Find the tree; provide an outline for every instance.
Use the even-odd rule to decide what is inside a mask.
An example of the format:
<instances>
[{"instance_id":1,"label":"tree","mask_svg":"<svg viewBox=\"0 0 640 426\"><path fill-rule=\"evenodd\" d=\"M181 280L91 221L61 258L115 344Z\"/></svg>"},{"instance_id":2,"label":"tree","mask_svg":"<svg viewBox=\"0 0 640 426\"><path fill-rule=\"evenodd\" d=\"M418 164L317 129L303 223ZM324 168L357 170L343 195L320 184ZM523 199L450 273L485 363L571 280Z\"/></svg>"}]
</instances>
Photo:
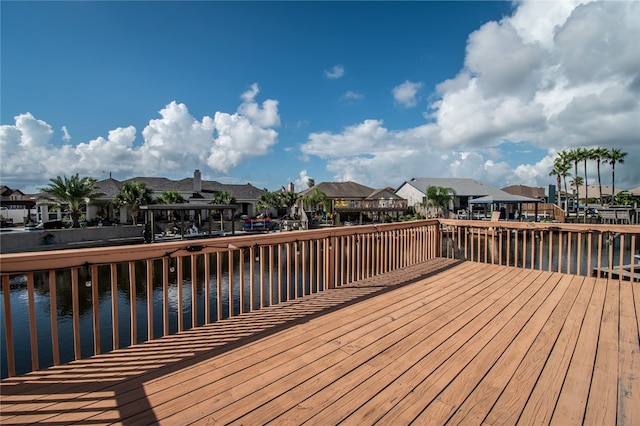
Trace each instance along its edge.
<instances>
[{"instance_id":1,"label":"tree","mask_svg":"<svg viewBox=\"0 0 640 426\"><path fill-rule=\"evenodd\" d=\"M224 205L235 204L236 200L232 193L228 191L220 191L214 193L210 202L211 204L218 205ZM224 225L223 210L217 210L220 214L220 222L221 230L224 230Z\"/></svg>"},{"instance_id":2,"label":"tree","mask_svg":"<svg viewBox=\"0 0 640 426\"><path fill-rule=\"evenodd\" d=\"M161 196L156 200L157 203L162 204L180 204L185 202L184 198L178 191L174 190L167 190L162 192ZM171 209L168 212L168 219L171 220L173 219L173 215Z\"/></svg>"},{"instance_id":3,"label":"tree","mask_svg":"<svg viewBox=\"0 0 640 426\"><path fill-rule=\"evenodd\" d=\"M96 180L90 177L79 178L78 173L67 178L68 176L52 178L48 186L40 189L41 193L38 198L62 209L66 208L70 215L73 223L71 227L76 228L80 227L79 219L82 214L82 207L96 198L105 195L98 191Z\"/></svg>"},{"instance_id":4,"label":"tree","mask_svg":"<svg viewBox=\"0 0 640 426\"><path fill-rule=\"evenodd\" d=\"M211 204L224 205L234 204L236 202L235 198L231 192L227 191L221 191L214 193L212 197Z\"/></svg>"},{"instance_id":5,"label":"tree","mask_svg":"<svg viewBox=\"0 0 640 426\"><path fill-rule=\"evenodd\" d=\"M626 191L621 191L616 195L615 200L616 205L627 205L631 206L632 205L636 202L638 197L633 196L630 192L625 190Z\"/></svg>"},{"instance_id":6,"label":"tree","mask_svg":"<svg viewBox=\"0 0 640 426\"><path fill-rule=\"evenodd\" d=\"M567 151L560 151L559 156L562 167L562 173L561 178L562 176L564 186L565 194L565 198L568 200L569 194L568 196L567 177L570 177L571 162L569 154ZM568 201L567 202L567 208L566 212L568 213Z\"/></svg>"},{"instance_id":7,"label":"tree","mask_svg":"<svg viewBox=\"0 0 640 426\"><path fill-rule=\"evenodd\" d=\"M313 178L308 178L307 180L307 184L309 188L314 187L315 185L315 179Z\"/></svg>"},{"instance_id":8,"label":"tree","mask_svg":"<svg viewBox=\"0 0 640 426\"><path fill-rule=\"evenodd\" d=\"M554 161L554 166L549 173L550 176L556 176L556 182L558 194L558 200L557 202L559 207L561 208L561 199L560 195L561 185L561 178L563 171L563 165L561 160L558 156Z\"/></svg>"},{"instance_id":9,"label":"tree","mask_svg":"<svg viewBox=\"0 0 640 426\"><path fill-rule=\"evenodd\" d=\"M599 191L599 201L600 205L604 204L603 200L600 165L602 161L606 161L608 154L608 150L602 147L598 147L593 150L594 158L596 160Z\"/></svg>"},{"instance_id":10,"label":"tree","mask_svg":"<svg viewBox=\"0 0 640 426\"><path fill-rule=\"evenodd\" d=\"M578 195L578 185L579 187L578 180L578 163L580 160L580 154L578 150L571 150L567 151L566 155L567 161L572 162L574 166L574 177L573 181L575 185L576 202L574 208L577 213Z\"/></svg>"},{"instance_id":11,"label":"tree","mask_svg":"<svg viewBox=\"0 0 640 426\"><path fill-rule=\"evenodd\" d=\"M583 178L580 176L575 176L570 182L573 187L578 188L578 187L583 185ZM576 193L576 201L574 209L577 213L578 203L579 205L579 200L577 192Z\"/></svg>"},{"instance_id":12,"label":"tree","mask_svg":"<svg viewBox=\"0 0 640 426\"><path fill-rule=\"evenodd\" d=\"M162 192L161 196L156 200L161 204L180 204L185 202L184 198L178 191L174 190L168 190Z\"/></svg>"},{"instance_id":13,"label":"tree","mask_svg":"<svg viewBox=\"0 0 640 426\"><path fill-rule=\"evenodd\" d=\"M624 164L624 159L628 153L624 152L619 149L614 148L610 150L609 149L607 159L609 163L612 167L612 197L615 197L615 167L616 163L619 164Z\"/></svg>"},{"instance_id":14,"label":"tree","mask_svg":"<svg viewBox=\"0 0 640 426\"><path fill-rule=\"evenodd\" d=\"M584 169L585 196L585 210L589 202L588 189L587 161L595 159L595 154L594 150L590 149L583 148L579 148L579 156L581 161L583 161ZM585 213L584 219L585 224L587 216Z\"/></svg>"},{"instance_id":15,"label":"tree","mask_svg":"<svg viewBox=\"0 0 640 426\"><path fill-rule=\"evenodd\" d=\"M312 191L310 193L303 197L304 204L310 207L314 207L312 208L317 211L319 206L324 206L327 200L326 194L318 187L314 186Z\"/></svg>"},{"instance_id":16,"label":"tree","mask_svg":"<svg viewBox=\"0 0 640 426\"><path fill-rule=\"evenodd\" d=\"M265 188L258 201L257 205L257 209L266 213L271 209L279 211L282 206L282 201L280 197L277 192L270 192Z\"/></svg>"},{"instance_id":17,"label":"tree","mask_svg":"<svg viewBox=\"0 0 640 426\"><path fill-rule=\"evenodd\" d=\"M281 199L281 204L288 209L288 214L292 213L290 212L291 208L295 205L300 197L299 196L295 191L281 191L279 192L279 196Z\"/></svg>"},{"instance_id":18,"label":"tree","mask_svg":"<svg viewBox=\"0 0 640 426\"><path fill-rule=\"evenodd\" d=\"M448 187L428 186L426 190L426 198L423 204L424 208L430 205L436 206L435 207L440 210L445 218L449 217L448 216L448 207L451 200L456 194L455 190Z\"/></svg>"},{"instance_id":19,"label":"tree","mask_svg":"<svg viewBox=\"0 0 640 426\"><path fill-rule=\"evenodd\" d=\"M132 221L135 226L137 223L137 218L140 206L143 205L152 203L152 190L146 186L145 182L125 182L120 188L118 193L115 197L114 204L117 208L125 206L130 208L132 212Z\"/></svg>"}]
</instances>

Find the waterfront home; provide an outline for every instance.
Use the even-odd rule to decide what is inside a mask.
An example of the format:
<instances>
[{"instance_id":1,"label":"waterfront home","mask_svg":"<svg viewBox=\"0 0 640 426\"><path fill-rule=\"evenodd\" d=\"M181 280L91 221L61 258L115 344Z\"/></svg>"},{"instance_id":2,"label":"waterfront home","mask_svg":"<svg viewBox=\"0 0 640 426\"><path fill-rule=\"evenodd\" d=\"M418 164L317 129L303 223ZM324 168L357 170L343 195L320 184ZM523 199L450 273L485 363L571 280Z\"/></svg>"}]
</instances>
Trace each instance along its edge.
<instances>
[{"instance_id":1,"label":"waterfront home","mask_svg":"<svg viewBox=\"0 0 640 426\"><path fill-rule=\"evenodd\" d=\"M13 189L7 186L3 185L0 188L0 206L2 210L1 217L2 225L15 225L15 224L28 222L31 218L32 212L36 204L34 195L26 194L18 189Z\"/></svg>"},{"instance_id":2,"label":"waterfront home","mask_svg":"<svg viewBox=\"0 0 640 426\"><path fill-rule=\"evenodd\" d=\"M173 180L162 177L136 177L122 181L110 178L97 182L98 191L106 194L90 204L87 216L90 219L100 212L113 222L117 217L119 222L125 223L131 214L126 207L116 210L113 206L113 201L121 186L127 182L142 182L153 191L152 198L155 199L160 197L164 191L175 191L183 197L186 202L202 204L212 199L214 194L226 191L232 194L238 207L238 214L253 216L257 211L256 205L264 191L250 184L225 184L215 181L202 180L200 170L195 170L193 177L186 178L179 180Z\"/></svg>"},{"instance_id":3,"label":"waterfront home","mask_svg":"<svg viewBox=\"0 0 640 426\"><path fill-rule=\"evenodd\" d=\"M487 196L492 196L500 198L504 198L508 195L503 191L490 185L466 178L430 178L418 177L405 182L394 192L398 195L408 201L408 205L426 214L426 210L421 205L426 199L426 195L427 187L432 186L438 187L451 188L455 191L455 195L452 200L449 209L454 212L465 211L469 211L469 200L476 198Z\"/></svg>"},{"instance_id":4,"label":"waterfront home","mask_svg":"<svg viewBox=\"0 0 640 426\"><path fill-rule=\"evenodd\" d=\"M299 192L301 199L312 194L316 189L325 194L326 204L319 210L335 215L335 224L348 223L360 224L364 221L384 222L388 219L398 219L400 215L405 213L408 205L407 200L395 193L392 188L376 189L351 181L346 182L324 182ZM307 210L316 206L304 206ZM325 206L328 210L323 210Z\"/></svg>"}]
</instances>

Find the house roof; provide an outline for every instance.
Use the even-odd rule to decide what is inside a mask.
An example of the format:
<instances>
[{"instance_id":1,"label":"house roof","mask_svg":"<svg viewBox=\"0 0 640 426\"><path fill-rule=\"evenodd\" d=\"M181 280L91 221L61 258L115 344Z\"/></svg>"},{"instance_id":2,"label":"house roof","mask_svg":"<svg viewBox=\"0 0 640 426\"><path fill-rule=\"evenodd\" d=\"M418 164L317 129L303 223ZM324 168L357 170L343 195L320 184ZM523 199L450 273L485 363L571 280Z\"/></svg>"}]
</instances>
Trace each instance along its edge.
<instances>
[{"instance_id":1,"label":"house roof","mask_svg":"<svg viewBox=\"0 0 640 426\"><path fill-rule=\"evenodd\" d=\"M375 189L350 181L346 182L325 182L318 184L313 187L308 188L300 192L299 195L303 196L312 192L316 187L320 190L330 199L339 199L343 198L356 199L365 199L374 193Z\"/></svg>"},{"instance_id":2,"label":"house roof","mask_svg":"<svg viewBox=\"0 0 640 426\"><path fill-rule=\"evenodd\" d=\"M533 187L522 185L513 185L506 187L502 188L501 190L510 194L523 196L525 197L542 199L546 196L544 188L540 187Z\"/></svg>"},{"instance_id":3,"label":"house roof","mask_svg":"<svg viewBox=\"0 0 640 426\"><path fill-rule=\"evenodd\" d=\"M183 194L191 194L184 198L193 199L209 199L215 192L229 191L237 201L256 200L260 198L264 191L249 184L222 184L221 182L201 180L201 191L198 193L194 192L194 178L187 178L179 180L173 180L162 177L135 177L124 181L120 181L110 178L96 182L99 191L106 194L98 199L104 200L113 199L124 182L141 182L157 193L165 191L176 191Z\"/></svg>"},{"instance_id":4,"label":"house roof","mask_svg":"<svg viewBox=\"0 0 640 426\"><path fill-rule=\"evenodd\" d=\"M538 203L542 201L536 198L524 197L524 196L509 194L505 192L503 196L497 195L489 195L469 200L469 204L486 204L501 203L506 204L529 203Z\"/></svg>"},{"instance_id":5,"label":"house roof","mask_svg":"<svg viewBox=\"0 0 640 426\"><path fill-rule=\"evenodd\" d=\"M377 190L370 194L366 199L374 200L378 200L382 198L387 199L400 200L404 199L403 198L396 194L391 190L387 188L379 190Z\"/></svg>"},{"instance_id":6,"label":"house roof","mask_svg":"<svg viewBox=\"0 0 640 426\"><path fill-rule=\"evenodd\" d=\"M105 194L97 199L113 199L116 195L118 193L119 189L123 182L111 178L96 182L98 191Z\"/></svg>"},{"instance_id":7,"label":"house roof","mask_svg":"<svg viewBox=\"0 0 640 426\"><path fill-rule=\"evenodd\" d=\"M589 190L585 190L585 185L581 186L578 186L578 198L585 198L587 194L591 198L596 198L600 196L600 189L599 185L595 184L591 184L586 187ZM602 196L611 196L613 190L612 186L608 185L602 185ZM622 191L620 189L616 189L616 194ZM569 186L568 190L570 191L573 189ZM575 187L572 188L575 189Z\"/></svg>"},{"instance_id":8,"label":"house roof","mask_svg":"<svg viewBox=\"0 0 640 426\"><path fill-rule=\"evenodd\" d=\"M434 186L448 188L452 188L455 192L457 196L462 197L466 196L471 197L477 197L491 195L500 196L504 196L505 192L490 185L479 182L473 179L465 178L414 178L404 183L411 185L421 192L426 194L426 190L428 186Z\"/></svg>"}]
</instances>

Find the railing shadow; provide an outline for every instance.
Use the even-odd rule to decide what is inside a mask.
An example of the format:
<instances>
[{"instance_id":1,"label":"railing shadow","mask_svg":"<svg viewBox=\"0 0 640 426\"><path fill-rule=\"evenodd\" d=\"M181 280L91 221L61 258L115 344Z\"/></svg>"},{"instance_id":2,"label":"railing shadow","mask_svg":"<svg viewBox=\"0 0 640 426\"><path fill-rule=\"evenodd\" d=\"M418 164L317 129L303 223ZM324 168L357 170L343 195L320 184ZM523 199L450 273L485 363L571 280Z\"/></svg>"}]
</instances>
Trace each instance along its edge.
<instances>
[{"instance_id":1,"label":"railing shadow","mask_svg":"<svg viewBox=\"0 0 640 426\"><path fill-rule=\"evenodd\" d=\"M46 424L90 424L114 422L132 424L131 416L144 417L145 423L156 423L153 407L145 390L145 385L154 380L167 377L229 351L235 350L265 337L312 320L333 311L346 308L362 301L439 273L461 262L453 259L436 258L416 265L363 280L335 289L313 294L173 335L86 359L8 379L2 381L1 417L3 425L20 424L39 422Z\"/></svg>"}]
</instances>

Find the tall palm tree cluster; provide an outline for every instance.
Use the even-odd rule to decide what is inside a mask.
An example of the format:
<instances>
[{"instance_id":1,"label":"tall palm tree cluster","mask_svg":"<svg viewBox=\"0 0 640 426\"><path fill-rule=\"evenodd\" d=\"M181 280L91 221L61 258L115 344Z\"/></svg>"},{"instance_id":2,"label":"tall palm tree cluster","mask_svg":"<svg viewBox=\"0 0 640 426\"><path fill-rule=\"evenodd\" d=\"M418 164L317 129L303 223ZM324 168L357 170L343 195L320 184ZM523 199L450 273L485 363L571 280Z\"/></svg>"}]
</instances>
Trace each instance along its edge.
<instances>
[{"instance_id":1,"label":"tall palm tree cluster","mask_svg":"<svg viewBox=\"0 0 640 426\"><path fill-rule=\"evenodd\" d=\"M554 161L553 167L549 174L551 176L556 176L556 183L559 193L561 188L561 182L563 185L565 194L568 194L567 181L567 177L572 177L570 184L575 191L577 197L579 187L584 185L585 189L585 204L590 198L588 192L588 182L587 167L589 162L596 161L599 192L597 199L602 206L604 203L604 198L602 194L601 171L601 164L605 163L611 165L612 179L612 191L611 202L615 194L615 170L616 164L623 164L627 153L617 148L608 149L601 147L589 149L585 148L579 148L560 151ZM579 173L579 165L583 165L583 172L582 177ZM558 197L558 206L562 208L560 198ZM570 175L573 167L574 174Z\"/></svg>"}]
</instances>

